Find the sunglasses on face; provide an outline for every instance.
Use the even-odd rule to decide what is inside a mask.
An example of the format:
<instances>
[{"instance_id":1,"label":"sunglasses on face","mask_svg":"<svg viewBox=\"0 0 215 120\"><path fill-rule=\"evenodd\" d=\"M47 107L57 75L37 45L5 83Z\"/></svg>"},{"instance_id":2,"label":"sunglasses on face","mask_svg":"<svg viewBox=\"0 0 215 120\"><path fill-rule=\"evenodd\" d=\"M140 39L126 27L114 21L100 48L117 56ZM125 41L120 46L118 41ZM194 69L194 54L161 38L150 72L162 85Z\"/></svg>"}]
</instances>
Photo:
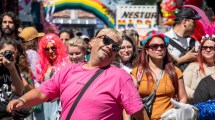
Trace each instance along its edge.
<instances>
[{"instance_id":1,"label":"sunglasses on face","mask_svg":"<svg viewBox=\"0 0 215 120\"><path fill-rule=\"evenodd\" d=\"M149 45L146 47L152 49L152 51L157 51L159 47L160 49L161 47L161 51L162 50L166 49L167 45L165 44L153 44Z\"/></svg>"},{"instance_id":2,"label":"sunglasses on face","mask_svg":"<svg viewBox=\"0 0 215 120\"><path fill-rule=\"evenodd\" d=\"M109 45L112 44L112 49L114 52L118 52L120 50L120 46L113 40L109 37L105 35L97 37L100 38L104 39L103 40L103 42L105 45Z\"/></svg>"},{"instance_id":3,"label":"sunglasses on face","mask_svg":"<svg viewBox=\"0 0 215 120\"><path fill-rule=\"evenodd\" d=\"M208 50L209 48L210 51L215 50L215 47L213 46L202 46L202 50Z\"/></svg>"},{"instance_id":4,"label":"sunglasses on face","mask_svg":"<svg viewBox=\"0 0 215 120\"><path fill-rule=\"evenodd\" d=\"M57 48L54 46L50 47L46 47L45 49L45 52L49 52L50 48L52 51L56 51Z\"/></svg>"}]
</instances>

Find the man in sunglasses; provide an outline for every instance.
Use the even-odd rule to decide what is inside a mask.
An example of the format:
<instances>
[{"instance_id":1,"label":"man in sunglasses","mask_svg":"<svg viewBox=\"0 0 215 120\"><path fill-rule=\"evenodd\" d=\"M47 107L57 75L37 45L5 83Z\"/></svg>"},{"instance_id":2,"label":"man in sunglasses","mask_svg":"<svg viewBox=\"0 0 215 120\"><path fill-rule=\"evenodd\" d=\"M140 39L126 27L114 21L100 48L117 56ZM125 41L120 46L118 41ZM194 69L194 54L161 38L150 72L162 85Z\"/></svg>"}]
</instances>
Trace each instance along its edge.
<instances>
[{"instance_id":1,"label":"man in sunglasses","mask_svg":"<svg viewBox=\"0 0 215 120\"><path fill-rule=\"evenodd\" d=\"M122 42L119 34L116 30L109 28L105 28L100 31L90 42L91 47L91 53L89 62L85 63L81 63L69 65L65 68L62 69L57 73L49 80L43 83L40 87L29 92L18 99L12 101L8 107L8 111L13 112L13 110L18 109L29 107L40 104L44 102L52 100L60 96L62 107L61 119L82 120L99 120L103 119L112 120L117 120L121 119L122 112L123 108L129 114L133 114L136 118L136 120L142 120L146 117L141 99L137 90L134 84L130 75L125 71L114 66L110 65L115 58ZM81 98L74 110L73 114L68 118L68 114L73 104L80 92L89 80L100 68L104 68L104 70L87 89Z\"/></svg>"},{"instance_id":2,"label":"man in sunglasses","mask_svg":"<svg viewBox=\"0 0 215 120\"><path fill-rule=\"evenodd\" d=\"M196 20L202 19L196 11L191 8L188 8L184 7L176 14L176 18L172 28L166 33L164 34L170 38L170 40L168 48L169 53L175 58L175 63L181 70L183 72L190 62L196 60L197 55L196 51L197 52L199 45L198 41L197 41L190 37L190 35L194 33L195 24Z\"/></svg>"}]
</instances>

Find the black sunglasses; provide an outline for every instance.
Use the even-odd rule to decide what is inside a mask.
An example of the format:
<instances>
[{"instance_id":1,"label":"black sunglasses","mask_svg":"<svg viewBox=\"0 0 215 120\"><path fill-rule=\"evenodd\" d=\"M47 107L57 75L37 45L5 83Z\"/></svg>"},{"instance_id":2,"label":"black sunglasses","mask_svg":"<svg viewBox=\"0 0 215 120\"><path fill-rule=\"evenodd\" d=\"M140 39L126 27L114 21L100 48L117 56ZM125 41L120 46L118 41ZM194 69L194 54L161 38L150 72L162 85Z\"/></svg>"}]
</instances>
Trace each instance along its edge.
<instances>
[{"instance_id":1,"label":"black sunglasses","mask_svg":"<svg viewBox=\"0 0 215 120\"><path fill-rule=\"evenodd\" d=\"M202 50L208 50L209 48L210 51L215 50L215 47L213 46L202 46Z\"/></svg>"},{"instance_id":2,"label":"black sunglasses","mask_svg":"<svg viewBox=\"0 0 215 120\"><path fill-rule=\"evenodd\" d=\"M114 52L118 52L120 50L120 46L113 40L109 37L105 35L101 35L103 36L99 36L98 38L102 38L103 39L103 43L106 45L108 45L112 44L112 49Z\"/></svg>"},{"instance_id":3,"label":"black sunglasses","mask_svg":"<svg viewBox=\"0 0 215 120\"><path fill-rule=\"evenodd\" d=\"M51 46L53 47L47 47L43 50L45 50L45 52L49 52L50 48L52 51L56 51L57 47L56 49L56 46Z\"/></svg>"},{"instance_id":4,"label":"black sunglasses","mask_svg":"<svg viewBox=\"0 0 215 120\"><path fill-rule=\"evenodd\" d=\"M157 51L159 47L163 50L166 49L167 45L165 44L152 44L146 47L152 49L152 51Z\"/></svg>"}]
</instances>

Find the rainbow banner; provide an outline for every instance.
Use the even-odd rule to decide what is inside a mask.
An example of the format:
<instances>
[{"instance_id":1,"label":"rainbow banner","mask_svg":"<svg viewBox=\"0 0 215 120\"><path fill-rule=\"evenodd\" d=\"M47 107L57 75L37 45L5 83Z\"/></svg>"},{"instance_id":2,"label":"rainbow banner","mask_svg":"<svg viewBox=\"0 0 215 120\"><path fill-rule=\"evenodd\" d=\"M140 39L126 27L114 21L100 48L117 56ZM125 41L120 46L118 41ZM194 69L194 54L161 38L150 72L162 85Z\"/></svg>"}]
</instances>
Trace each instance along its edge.
<instances>
[{"instance_id":1,"label":"rainbow banner","mask_svg":"<svg viewBox=\"0 0 215 120\"><path fill-rule=\"evenodd\" d=\"M117 5L116 18L116 29L120 31L122 31L126 29L133 29L138 30L143 29L144 31L154 29L152 28L156 28L157 25L156 20L156 15L157 15L156 11L157 7L153 5Z\"/></svg>"},{"instance_id":2,"label":"rainbow banner","mask_svg":"<svg viewBox=\"0 0 215 120\"><path fill-rule=\"evenodd\" d=\"M112 15L108 14L108 12L107 8L104 4L99 1L101 0L49 0L48 2L44 2L44 5L46 12L49 7L55 7L54 13L55 12L56 12L67 9L80 9L84 10L93 14L102 20L105 24L111 28L114 28L114 17Z\"/></svg>"}]
</instances>

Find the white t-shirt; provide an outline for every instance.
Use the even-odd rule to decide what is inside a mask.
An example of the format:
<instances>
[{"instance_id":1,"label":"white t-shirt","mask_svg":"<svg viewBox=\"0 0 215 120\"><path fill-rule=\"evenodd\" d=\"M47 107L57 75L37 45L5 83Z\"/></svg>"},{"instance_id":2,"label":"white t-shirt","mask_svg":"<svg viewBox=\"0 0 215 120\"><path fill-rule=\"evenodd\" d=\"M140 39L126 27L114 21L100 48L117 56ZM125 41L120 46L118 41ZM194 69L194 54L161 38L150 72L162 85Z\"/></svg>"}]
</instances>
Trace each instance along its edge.
<instances>
[{"instance_id":1,"label":"white t-shirt","mask_svg":"<svg viewBox=\"0 0 215 120\"><path fill-rule=\"evenodd\" d=\"M178 44L184 48L185 49L186 49L190 46L189 45L191 38L189 37L179 37L175 32L172 27L170 30L171 31L169 31L165 33L164 34L173 40ZM170 44L168 46L168 51L173 57L177 59L178 58L181 56L181 52L175 47ZM198 41L196 41L195 44L195 51L198 51L200 45ZM184 42L185 41L187 42Z\"/></svg>"}]
</instances>

